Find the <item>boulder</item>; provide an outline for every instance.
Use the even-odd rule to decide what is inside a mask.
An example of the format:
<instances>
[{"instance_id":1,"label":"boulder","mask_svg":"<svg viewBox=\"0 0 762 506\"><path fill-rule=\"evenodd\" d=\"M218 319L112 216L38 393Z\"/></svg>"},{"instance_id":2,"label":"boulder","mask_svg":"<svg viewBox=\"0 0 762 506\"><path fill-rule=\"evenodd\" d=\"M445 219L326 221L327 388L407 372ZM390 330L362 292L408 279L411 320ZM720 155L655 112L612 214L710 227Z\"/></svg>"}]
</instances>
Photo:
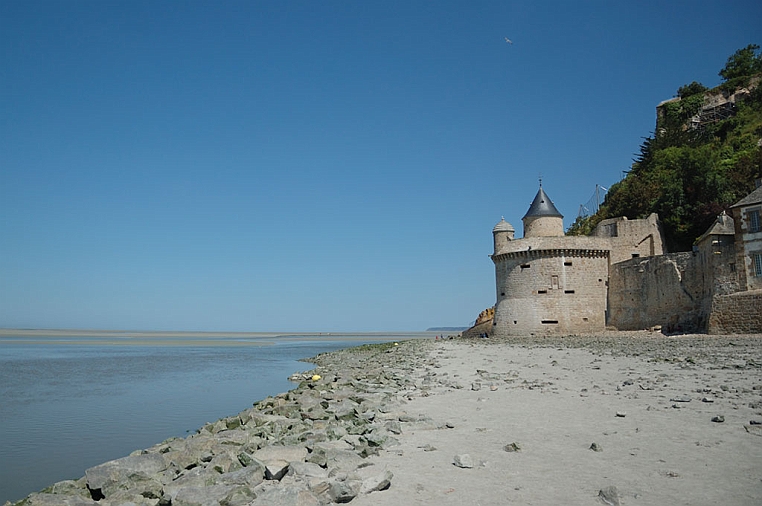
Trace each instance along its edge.
<instances>
[{"instance_id":1,"label":"boulder","mask_svg":"<svg viewBox=\"0 0 762 506\"><path fill-rule=\"evenodd\" d=\"M290 486L288 487L281 487L268 489L257 495L256 499L250 503L250 506L320 506L321 504L316 495L310 491L302 487L296 486Z\"/></svg>"},{"instance_id":2,"label":"boulder","mask_svg":"<svg viewBox=\"0 0 762 506\"><path fill-rule=\"evenodd\" d=\"M161 454L145 454L133 455L104 463L86 470L85 474L87 485L95 499L106 497L120 490L134 490L138 493L147 492L153 492L158 484L160 489L161 485L157 476L169 466Z\"/></svg>"}]
</instances>

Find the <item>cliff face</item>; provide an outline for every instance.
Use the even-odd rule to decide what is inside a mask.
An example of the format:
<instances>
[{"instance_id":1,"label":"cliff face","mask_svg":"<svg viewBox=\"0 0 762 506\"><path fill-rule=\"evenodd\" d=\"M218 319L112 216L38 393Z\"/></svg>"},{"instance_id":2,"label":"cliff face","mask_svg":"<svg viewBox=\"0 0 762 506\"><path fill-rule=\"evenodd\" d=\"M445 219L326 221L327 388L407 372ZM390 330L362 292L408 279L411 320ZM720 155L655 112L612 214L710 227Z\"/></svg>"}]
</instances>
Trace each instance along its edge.
<instances>
[{"instance_id":1,"label":"cliff face","mask_svg":"<svg viewBox=\"0 0 762 506\"><path fill-rule=\"evenodd\" d=\"M495 307L491 307L480 312L473 326L462 333L462 337L480 337L485 334L487 335L491 335L492 327L495 311Z\"/></svg>"},{"instance_id":2,"label":"cliff face","mask_svg":"<svg viewBox=\"0 0 762 506\"><path fill-rule=\"evenodd\" d=\"M479 325L488 321L491 321L494 317L495 309L493 306L482 311L477 318L474 325L475 326Z\"/></svg>"}]
</instances>

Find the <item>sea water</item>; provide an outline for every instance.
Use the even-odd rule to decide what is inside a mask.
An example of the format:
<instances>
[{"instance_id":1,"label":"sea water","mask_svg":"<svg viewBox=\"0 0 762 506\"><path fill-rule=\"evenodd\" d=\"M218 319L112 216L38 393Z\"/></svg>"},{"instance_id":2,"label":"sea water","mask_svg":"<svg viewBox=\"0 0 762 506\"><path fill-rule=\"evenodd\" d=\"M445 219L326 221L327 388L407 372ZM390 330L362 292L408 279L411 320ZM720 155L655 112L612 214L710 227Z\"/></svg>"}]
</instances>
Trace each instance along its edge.
<instances>
[{"instance_id":1,"label":"sea water","mask_svg":"<svg viewBox=\"0 0 762 506\"><path fill-rule=\"evenodd\" d=\"M57 481L81 478L88 467L125 456L135 450L149 447L170 437L191 435L205 423L236 414L250 407L253 402L296 387L286 379L293 372L307 370L313 367L299 360L324 352L366 343L386 341L397 336L373 334L350 336L289 336L252 339L220 336L207 340L176 338L153 343L149 340L115 339L108 337L0 337L0 505L7 500L16 501ZM429 337L425 332L407 337Z\"/></svg>"}]
</instances>

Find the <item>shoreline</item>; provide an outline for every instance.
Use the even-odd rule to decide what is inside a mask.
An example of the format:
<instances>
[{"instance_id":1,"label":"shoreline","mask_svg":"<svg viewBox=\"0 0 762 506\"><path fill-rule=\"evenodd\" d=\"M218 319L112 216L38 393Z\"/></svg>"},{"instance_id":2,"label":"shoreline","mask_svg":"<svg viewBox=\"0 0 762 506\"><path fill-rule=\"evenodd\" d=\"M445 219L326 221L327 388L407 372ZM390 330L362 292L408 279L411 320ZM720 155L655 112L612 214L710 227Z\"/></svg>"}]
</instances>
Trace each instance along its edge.
<instances>
[{"instance_id":1,"label":"shoreline","mask_svg":"<svg viewBox=\"0 0 762 506\"><path fill-rule=\"evenodd\" d=\"M61 482L14 504L127 504L277 504L326 504L351 501L359 505L531 503L590 504L600 493L611 504L713 503L746 504L762 502L762 426L750 423L762 420L762 336L667 336L643 332L608 332L597 336L547 338L420 340L359 346L312 357L315 369L292 376L302 381L296 389L256 402L252 408L200 428L198 433L183 439L172 439L88 470L79 480Z\"/></svg>"}]
</instances>

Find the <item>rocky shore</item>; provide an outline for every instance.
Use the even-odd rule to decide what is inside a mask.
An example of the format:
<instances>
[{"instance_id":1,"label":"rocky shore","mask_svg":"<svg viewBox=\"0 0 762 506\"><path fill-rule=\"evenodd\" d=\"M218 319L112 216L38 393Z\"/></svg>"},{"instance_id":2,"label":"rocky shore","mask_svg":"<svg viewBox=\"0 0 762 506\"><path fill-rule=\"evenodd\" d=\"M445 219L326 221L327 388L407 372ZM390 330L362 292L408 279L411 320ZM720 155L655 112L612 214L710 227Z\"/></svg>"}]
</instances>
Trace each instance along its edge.
<instances>
[{"instance_id":1,"label":"rocky shore","mask_svg":"<svg viewBox=\"0 0 762 506\"><path fill-rule=\"evenodd\" d=\"M489 339L419 340L363 346L325 354L311 359L317 368L291 376L299 385L291 391L256 402L252 408L205 426L192 436L172 439L87 470L83 478L55 484L15 504L20 505L321 505L351 502L358 505L441 504L716 504L762 504L762 336L663 336L657 333L609 333L596 336L503 340Z\"/></svg>"}]
</instances>

